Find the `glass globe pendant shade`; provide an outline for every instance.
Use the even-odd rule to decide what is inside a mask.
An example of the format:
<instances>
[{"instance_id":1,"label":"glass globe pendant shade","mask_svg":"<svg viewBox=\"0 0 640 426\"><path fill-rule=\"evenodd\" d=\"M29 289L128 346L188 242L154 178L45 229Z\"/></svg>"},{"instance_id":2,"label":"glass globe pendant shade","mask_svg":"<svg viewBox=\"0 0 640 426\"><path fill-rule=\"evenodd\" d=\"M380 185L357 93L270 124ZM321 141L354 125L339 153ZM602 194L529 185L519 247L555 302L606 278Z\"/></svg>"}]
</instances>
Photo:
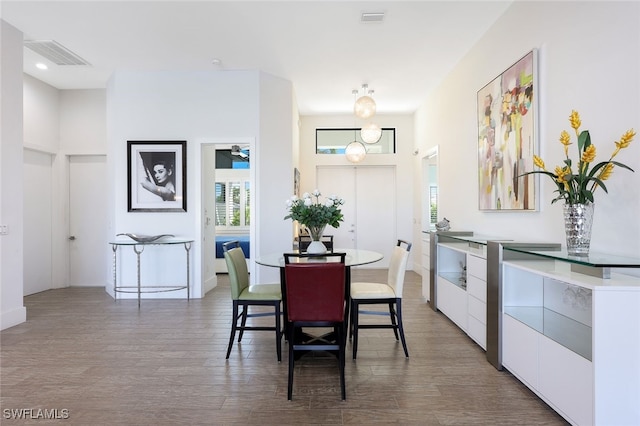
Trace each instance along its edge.
<instances>
[{"instance_id":1,"label":"glass globe pendant shade","mask_svg":"<svg viewBox=\"0 0 640 426\"><path fill-rule=\"evenodd\" d=\"M365 143L369 144L373 144L377 143L380 139L382 135L382 130L377 124L373 123L368 123L363 126L360 131L361 138Z\"/></svg>"},{"instance_id":2,"label":"glass globe pendant shade","mask_svg":"<svg viewBox=\"0 0 640 426\"><path fill-rule=\"evenodd\" d=\"M369 96L365 95L358 98L354 105L354 114L358 117L363 119L367 119L375 115L376 111L376 104L374 100Z\"/></svg>"},{"instance_id":3,"label":"glass globe pendant shade","mask_svg":"<svg viewBox=\"0 0 640 426\"><path fill-rule=\"evenodd\" d=\"M354 141L345 147L345 155L348 160L353 163L357 163L363 160L366 155L366 148L360 141Z\"/></svg>"}]
</instances>

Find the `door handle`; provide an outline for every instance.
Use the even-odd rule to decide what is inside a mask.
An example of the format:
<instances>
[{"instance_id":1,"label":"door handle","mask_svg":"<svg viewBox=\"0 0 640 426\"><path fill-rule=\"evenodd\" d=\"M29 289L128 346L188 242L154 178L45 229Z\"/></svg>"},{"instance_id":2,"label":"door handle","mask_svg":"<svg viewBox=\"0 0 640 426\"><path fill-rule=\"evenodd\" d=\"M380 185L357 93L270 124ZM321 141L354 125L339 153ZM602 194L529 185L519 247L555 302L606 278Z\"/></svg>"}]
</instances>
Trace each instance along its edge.
<instances>
[{"instance_id":1,"label":"door handle","mask_svg":"<svg viewBox=\"0 0 640 426\"><path fill-rule=\"evenodd\" d=\"M68 239L69 241L73 241L77 238L76 237L72 235L73 236L69 236Z\"/></svg>"}]
</instances>

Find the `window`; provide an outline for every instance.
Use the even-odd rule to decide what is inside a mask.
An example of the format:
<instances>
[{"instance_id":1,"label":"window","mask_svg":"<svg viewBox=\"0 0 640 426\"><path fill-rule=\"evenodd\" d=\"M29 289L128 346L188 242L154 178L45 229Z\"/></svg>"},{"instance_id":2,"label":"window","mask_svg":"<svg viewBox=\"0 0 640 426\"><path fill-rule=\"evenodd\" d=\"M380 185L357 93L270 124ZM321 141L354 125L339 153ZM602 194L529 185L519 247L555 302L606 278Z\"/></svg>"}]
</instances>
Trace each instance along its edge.
<instances>
[{"instance_id":1,"label":"window","mask_svg":"<svg viewBox=\"0 0 640 426\"><path fill-rule=\"evenodd\" d=\"M438 217L437 204L438 187L436 185L432 185L429 187L430 191L429 197L430 211L430 225L434 225L438 222L437 217Z\"/></svg>"},{"instance_id":2,"label":"window","mask_svg":"<svg viewBox=\"0 0 640 426\"><path fill-rule=\"evenodd\" d=\"M344 154L345 147L354 140L362 142L359 128L348 128L344 129L316 129L316 154ZM395 154L395 128L383 128L380 140L374 144L365 144L368 154Z\"/></svg>"},{"instance_id":3,"label":"window","mask_svg":"<svg viewBox=\"0 0 640 426\"><path fill-rule=\"evenodd\" d=\"M217 228L247 228L250 224L250 183L247 179L242 181L232 181L216 182L215 186L216 196L216 201L215 224Z\"/></svg>"}]
</instances>

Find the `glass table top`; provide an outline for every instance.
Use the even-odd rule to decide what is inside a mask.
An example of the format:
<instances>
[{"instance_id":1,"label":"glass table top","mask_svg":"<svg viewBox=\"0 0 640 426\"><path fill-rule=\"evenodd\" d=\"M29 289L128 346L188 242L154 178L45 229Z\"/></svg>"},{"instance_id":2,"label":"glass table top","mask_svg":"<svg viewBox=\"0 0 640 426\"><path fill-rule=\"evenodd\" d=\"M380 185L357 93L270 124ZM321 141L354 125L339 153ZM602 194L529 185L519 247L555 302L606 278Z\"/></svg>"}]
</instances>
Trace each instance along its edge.
<instances>
[{"instance_id":1,"label":"glass table top","mask_svg":"<svg viewBox=\"0 0 640 426\"><path fill-rule=\"evenodd\" d=\"M357 266L376 262L383 259L383 254L378 252L358 249L350 249L334 248L333 253L346 253L345 262L346 266ZM256 260L256 263L260 265L272 267L284 267L284 257L282 252L275 253L271 253L259 256ZM297 253L297 251L293 249L292 253Z\"/></svg>"}]
</instances>

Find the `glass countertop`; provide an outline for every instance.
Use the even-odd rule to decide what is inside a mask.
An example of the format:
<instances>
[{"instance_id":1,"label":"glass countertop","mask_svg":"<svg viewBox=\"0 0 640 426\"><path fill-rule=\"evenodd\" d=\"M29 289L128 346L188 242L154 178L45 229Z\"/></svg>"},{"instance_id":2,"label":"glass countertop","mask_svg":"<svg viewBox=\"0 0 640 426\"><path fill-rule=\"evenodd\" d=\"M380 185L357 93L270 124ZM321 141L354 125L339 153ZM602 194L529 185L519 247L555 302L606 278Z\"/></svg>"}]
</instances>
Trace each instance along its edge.
<instances>
[{"instance_id":1,"label":"glass countertop","mask_svg":"<svg viewBox=\"0 0 640 426\"><path fill-rule=\"evenodd\" d=\"M490 236L478 234L468 234L463 232L461 233L455 233L449 234L447 233L439 234L440 241L445 240L443 239L453 240L466 243L473 243L481 245L486 245L488 241L510 241L510 240L495 236Z\"/></svg>"},{"instance_id":2,"label":"glass countertop","mask_svg":"<svg viewBox=\"0 0 640 426\"><path fill-rule=\"evenodd\" d=\"M613 255L604 253L592 252L585 256L579 256L569 255L565 249L557 250L535 250L517 246L511 247L507 243L503 248L508 251L533 255L554 260L559 260L575 264L592 267L601 268L640 268L640 257L630 257Z\"/></svg>"}]
</instances>

